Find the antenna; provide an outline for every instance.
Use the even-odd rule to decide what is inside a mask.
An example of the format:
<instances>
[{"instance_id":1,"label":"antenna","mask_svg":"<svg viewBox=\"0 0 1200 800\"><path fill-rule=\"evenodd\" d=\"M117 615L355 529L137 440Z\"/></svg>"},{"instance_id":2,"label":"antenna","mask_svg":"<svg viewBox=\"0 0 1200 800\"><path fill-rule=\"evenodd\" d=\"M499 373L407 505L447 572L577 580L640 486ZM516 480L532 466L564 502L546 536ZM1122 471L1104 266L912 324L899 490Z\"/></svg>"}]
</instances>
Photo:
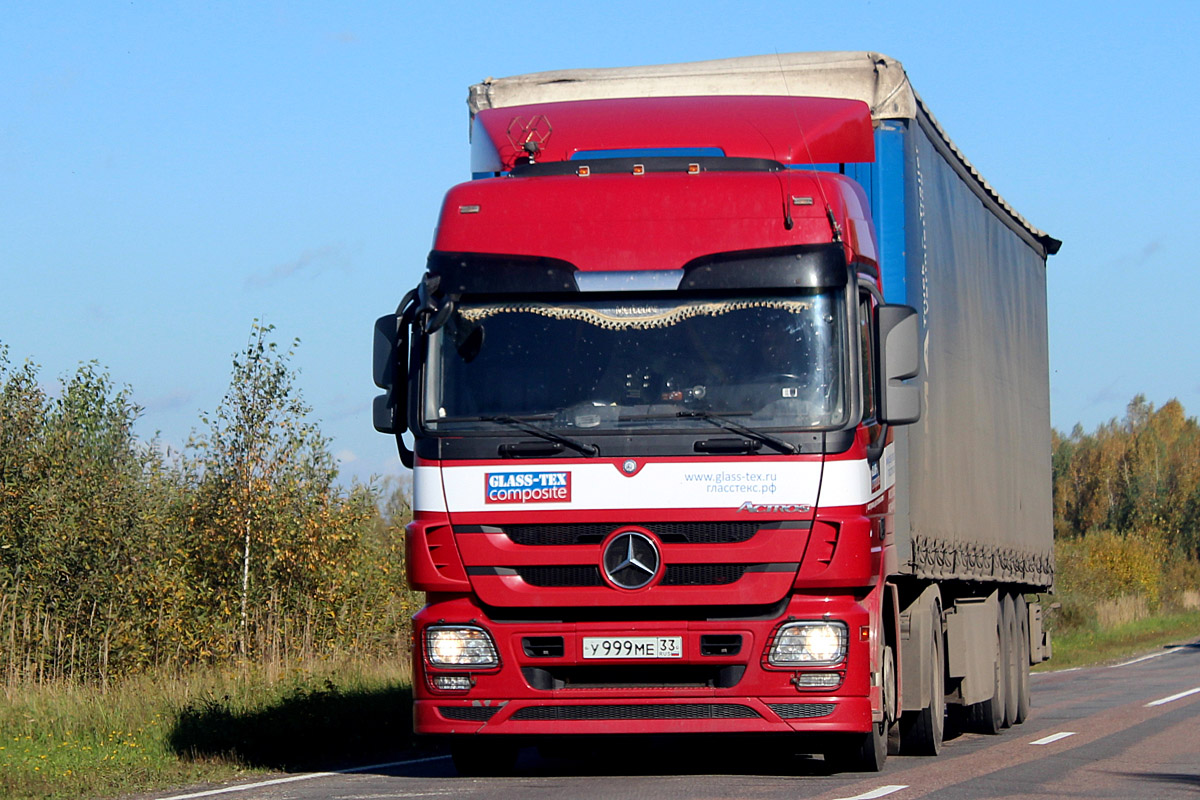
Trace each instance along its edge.
<instances>
[{"instance_id":1,"label":"antenna","mask_svg":"<svg viewBox=\"0 0 1200 800\"><path fill-rule=\"evenodd\" d=\"M536 159L543 151L547 142L553 133L553 127L544 114L536 114L527 119L521 116L514 116L508 126L506 133L509 142L513 149L512 163L506 163L506 168L511 168L520 157L526 157L530 164L536 163Z\"/></svg>"},{"instance_id":2,"label":"antenna","mask_svg":"<svg viewBox=\"0 0 1200 800\"><path fill-rule=\"evenodd\" d=\"M842 233L826 194L822 180L816 181L831 229L833 243L842 243ZM810 165L815 163L806 135L794 108L792 114ZM790 188L790 178L791 168L785 165L788 176L787 196L785 200L785 228L790 230L793 225L790 210L791 197ZM788 98L793 96L787 81L786 73L778 49L775 53L783 84Z\"/></svg>"}]
</instances>

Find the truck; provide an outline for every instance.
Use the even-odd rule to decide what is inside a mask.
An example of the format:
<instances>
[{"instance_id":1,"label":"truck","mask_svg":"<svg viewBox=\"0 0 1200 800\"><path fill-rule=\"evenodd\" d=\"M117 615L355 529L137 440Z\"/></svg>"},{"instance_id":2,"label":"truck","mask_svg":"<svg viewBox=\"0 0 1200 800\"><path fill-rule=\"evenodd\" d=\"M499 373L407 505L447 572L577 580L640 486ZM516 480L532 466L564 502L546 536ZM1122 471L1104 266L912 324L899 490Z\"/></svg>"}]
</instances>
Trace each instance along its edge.
<instances>
[{"instance_id":1,"label":"truck","mask_svg":"<svg viewBox=\"0 0 1200 800\"><path fill-rule=\"evenodd\" d=\"M428 600L413 620L413 713L416 734L445 738L460 774L503 773L524 744L584 742L584 736L761 735L844 770L878 771L890 753L937 755L949 720L993 735L1030 714L1029 667L1051 655L1038 594L1054 589L1045 262L1061 245L1010 207L962 154L920 98L899 61L871 52L785 54L647 67L566 70L487 80L469 88L472 179L447 191L422 279L374 328L375 428L395 437L401 461L413 471L413 519L405 534L407 581Z\"/></svg>"}]
</instances>

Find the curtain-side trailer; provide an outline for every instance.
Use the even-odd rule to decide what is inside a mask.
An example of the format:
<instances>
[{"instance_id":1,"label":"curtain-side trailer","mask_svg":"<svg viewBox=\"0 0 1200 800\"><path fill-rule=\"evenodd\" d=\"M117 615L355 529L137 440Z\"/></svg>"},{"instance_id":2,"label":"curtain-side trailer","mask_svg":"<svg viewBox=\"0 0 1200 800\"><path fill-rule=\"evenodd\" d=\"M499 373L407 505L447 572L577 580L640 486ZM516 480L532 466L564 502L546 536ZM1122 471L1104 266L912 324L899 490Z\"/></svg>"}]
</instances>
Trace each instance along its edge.
<instances>
[{"instance_id":1,"label":"curtain-side trailer","mask_svg":"<svg viewBox=\"0 0 1200 800\"><path fill-rule=\"evenodd\" d=\"M414 716L417 733L446 736L462 773L504 769L521 743L586 734L759 734L783 737L843 768L878 770L889 752L938 753L947 711L992 734L1029 714L1028 666L1050 656L1039 605L1025 597L1053 587L1045 260L1060 244L1011 209L965 159L912 89L900 62L875 53L812 53L633 68L559 71L485 81L470 90L473 180L449 190L421 284L375 326L375 428L395 436L403 462L414 469L414 519L406 534L408 580L429 602L414 620Z\"/></svg>"}]
</instances>

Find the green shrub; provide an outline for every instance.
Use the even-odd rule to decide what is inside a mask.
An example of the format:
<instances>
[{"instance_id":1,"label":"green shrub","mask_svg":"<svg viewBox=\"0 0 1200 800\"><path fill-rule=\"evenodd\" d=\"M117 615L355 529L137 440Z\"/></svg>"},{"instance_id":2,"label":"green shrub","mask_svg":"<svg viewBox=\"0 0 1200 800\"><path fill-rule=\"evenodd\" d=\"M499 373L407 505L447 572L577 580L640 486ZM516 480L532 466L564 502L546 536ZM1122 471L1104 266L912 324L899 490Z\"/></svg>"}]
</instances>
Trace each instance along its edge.
<instances>
[{"instance_id":1,"label":"green shrub","mask_svg":"<svg viewBox=\"0 0 1200 800\"><path fill-rule=\"evenodd\" d=\"M132 432L140 411L127 388L118 389L98 366L88 363L64 380L57 398L41 389L36 365L12 366L0 344L0 683L8 686L61 681L100 683L159 667L174 669L233 661L284 664L340 653L391 656L408 652L410 618L421 600L403 585L403 526L411 519L404 487L338 483L336 461L296 386L291 350L283 351L271 340L271 327L254 324L245 350L234 357L229 391L182 454L165 455L157 442L143 443ZM384 511L378 507L382 489L390 491Z\"/></svg>"}]
</instances>

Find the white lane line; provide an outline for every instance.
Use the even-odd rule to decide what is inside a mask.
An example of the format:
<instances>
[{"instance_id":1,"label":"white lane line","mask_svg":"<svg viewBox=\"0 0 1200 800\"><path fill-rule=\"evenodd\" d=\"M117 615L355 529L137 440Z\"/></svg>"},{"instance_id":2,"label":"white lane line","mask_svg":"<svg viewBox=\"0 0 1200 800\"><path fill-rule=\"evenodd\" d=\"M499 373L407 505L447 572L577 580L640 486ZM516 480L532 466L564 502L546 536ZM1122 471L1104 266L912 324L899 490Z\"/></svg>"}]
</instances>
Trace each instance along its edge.
<instances>
[{"instance_id":1,"label":"white lane line","mask_svg":"<svg viewBox=\"0 0 1200 800\"><path fill-rule=\"evenodd\" d=\"M159 800L190 800L197 798L210 797L223 794L247 791L254 789L323 777L327 777L337 774L330 772L311 773L249 784L240 785L194 793L159 798Z\"/></svg>"},{"instance_id":2,"label":"white lane line","mask_svg":"<svg viewBox=\"0 0 1200 800\"><path fill-rule=\"evenodd\" d=\"M1035 680L1052 677L1057 675L1077 671L1082 671L1084 667L1075 667L1073 668L1069 668L1054 670L1049 670L1041 672L1030 673L1030 677Z\"/></svg>"},{"instance_id":3,"label":"white lane line","mask_svg":"<svg viewBox=\"0 0 1200 800\"><path fill-rule=\"evenodd\" d=\"M1147 703L1145 707L1153 707L1163 705L1194 694L1200 693L1200 687L1198 687L1167 697Z\"/></svg>"},{"instance_id":4,"label":"white lane line","mask_svg":"<svg viewBox=\"0 0 1200 800\"><path fill-rule=\"evenodd\" d=\"M1176 651L1172 650L1165 650L1160 652L1150 654L1121 663L1113 665L1114 668L1128 666L1163 656Z\"/></svg>"},{"instance_id":5,"label":"white lane line","mask_svg":"<svg viewBox=\"0 0 1200 800\"><path fill-rule=\"evenodd\" d=\"M1159 652L1153 653L1127 661L1102 667L1103 668L1119 668L1128 666L1181 651L1182 647L1173 646ZM1031 673L1030 677L1034 679L1065 673L1084 670L1084 666L1057 670L1048 670L1043 672Z\"/></svg>"},{"instance_id":6,"label":"white lane line","mask_svg":"<svg viewBox=\"0 0 1200 800\"><path fill-rule=\"evenodd\" d=\"M1075 735L1075 732L1059 732L1035 741L1030 742L1031 745L1046 745L1055 742L1073 735Z\"/></svg>"},{"instance_id":7,"label":"white lane line","mask_svg":"<svg viewBox=\"0 0 1200 800\"><path fill-rule=\"evenodd\" d=\"M378 769L382 769L446 759L450 757L443 755L383 763L328 772L309 773L247 784L233 786L187 794L162 797L157 800L190 800L232 793L242 792L265 787L338 775L358 773Z\"/></svg>"},{"instance_id":8,"label":"white lane line","mask_svg":"<svg viewBox=\"0 0 1200 800\"><path fill-rule=\"evenodd\" d=\"M877 798L883 797L909 787L906 785L886 785L862 794L856 795L852 797L838 798L835 800L873 800Z\"/></svg>"}]
</instances>

